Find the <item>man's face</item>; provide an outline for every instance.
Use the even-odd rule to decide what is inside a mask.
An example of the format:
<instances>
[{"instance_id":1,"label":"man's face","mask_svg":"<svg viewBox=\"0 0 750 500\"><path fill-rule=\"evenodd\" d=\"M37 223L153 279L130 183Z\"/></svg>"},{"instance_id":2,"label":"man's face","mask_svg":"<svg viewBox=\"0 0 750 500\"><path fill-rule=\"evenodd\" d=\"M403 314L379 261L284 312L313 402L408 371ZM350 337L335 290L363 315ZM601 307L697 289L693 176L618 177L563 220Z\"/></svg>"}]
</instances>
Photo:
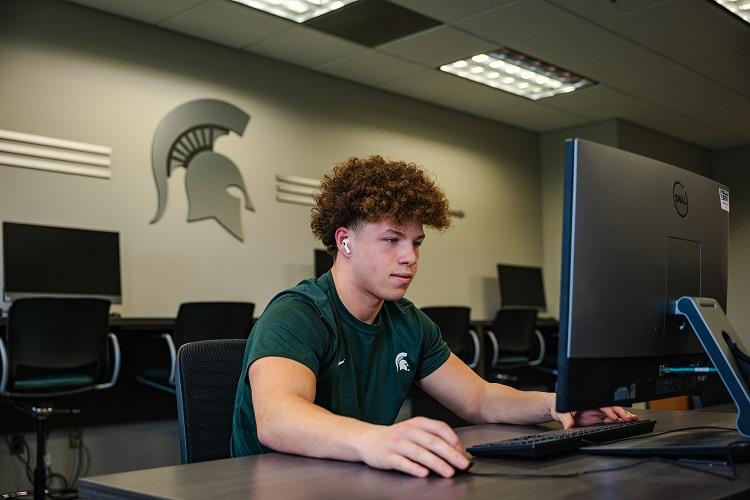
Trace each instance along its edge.
<instances>
[{"instance_id":1,"label":"man's face","mask_svg":"<svg viewBox=\"0 0 750 500\"><path fill-rule=\"evenodd\" d=\"M402 298L417 272L419 256L419 248L425 237L421 223L406 223L399 225L387 220L375 223L364 223L351 233L350 240L352 270L357 284L360 289L378 299L392 301Z\"/></svg>"}]
</instances>

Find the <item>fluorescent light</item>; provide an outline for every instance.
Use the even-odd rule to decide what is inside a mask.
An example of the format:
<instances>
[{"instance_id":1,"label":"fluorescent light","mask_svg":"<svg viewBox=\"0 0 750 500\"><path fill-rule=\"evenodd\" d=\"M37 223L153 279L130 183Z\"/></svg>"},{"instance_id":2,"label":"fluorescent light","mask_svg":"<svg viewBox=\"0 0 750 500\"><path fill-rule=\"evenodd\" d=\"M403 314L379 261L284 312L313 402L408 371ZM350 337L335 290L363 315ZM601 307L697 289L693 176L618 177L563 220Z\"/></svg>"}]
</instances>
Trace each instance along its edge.
<instances>
[{"instance_id":1,"label":"fluorescent light","mask_svg":"<svg viewBox=\"0 0 750 500\"><path fill-rule=\"evenodd\" d=\"M232 0L232 1L281 17L300 23L304 22L332 11L358 0Z\"/></svg>"},{"instance_id":2,"label":"fluorescent light","mask_svg":"<svg viewBox=\"0 0 750 500\"><path fill-rule=\"evenodd\" d=\"M581 89L596 84L594 81L508 48L501 48L494 51L480 54L448 64L441 66L440 70L533 100L536 100ZM750 5L750 0L735 0L736 3L746 2Z\"/></svg>"},{"instance_id":3,"label":"fluorescent light","mask_svg":"<svg viewBox=\"0 0 750 500\"><path fill-rule=\"evenodd\" d=\"M731 12L746 22L750 23L750 0L713 0L718 4Z\"/></svg>"}]
</instances>

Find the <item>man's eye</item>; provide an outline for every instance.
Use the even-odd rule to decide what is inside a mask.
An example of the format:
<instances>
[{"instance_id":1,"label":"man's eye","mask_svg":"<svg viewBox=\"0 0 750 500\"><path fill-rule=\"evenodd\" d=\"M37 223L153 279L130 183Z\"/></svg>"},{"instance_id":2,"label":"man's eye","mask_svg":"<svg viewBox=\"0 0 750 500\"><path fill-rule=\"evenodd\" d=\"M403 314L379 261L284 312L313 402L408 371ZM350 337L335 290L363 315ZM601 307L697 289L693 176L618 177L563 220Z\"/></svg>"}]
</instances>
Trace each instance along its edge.
<instances>
[{"instance_id":1,"label":"man's eye","mask_svg":"<svg viewBox=\"0 0 750 500\"><path fill-rule=\"evenodd\" d=\"M414 246L419 247L423 244L423 241L416 241L415 243L414 241Z\"/></svg>"},{"instance_id":2,"label":"man's eye","mask_svg":"<svg viewBox=\"0 0 750 500\"><path fill-rule=\"evenodd\" d=\"M398 239L394 238L387 238L384 240L391 244L394 244L398 242Z\"/></svg>"}]
</instances>

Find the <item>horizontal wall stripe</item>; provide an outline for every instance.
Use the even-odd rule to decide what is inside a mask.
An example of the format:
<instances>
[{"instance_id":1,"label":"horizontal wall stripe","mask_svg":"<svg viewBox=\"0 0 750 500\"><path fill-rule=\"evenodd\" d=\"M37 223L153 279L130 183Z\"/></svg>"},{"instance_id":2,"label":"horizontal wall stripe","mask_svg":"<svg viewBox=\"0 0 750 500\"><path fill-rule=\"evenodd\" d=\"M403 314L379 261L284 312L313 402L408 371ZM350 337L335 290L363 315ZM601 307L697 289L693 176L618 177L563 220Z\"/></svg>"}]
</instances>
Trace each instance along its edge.
<instances>
[{"instance_id":1,"label":"horizontal wall stripe","mask_svg":"<svg viewBox=\"0 0 750 500\"><path fill-rule=\"evenodd\" d=\"M90 144L0 129L0 165L43 170L52 172L111 179L110 156L112 151L110 147Z\"/></svg>"},{"instance_id":2,"label":"horizontal wall stripe","mask_svg":"<svg viewBox=\"0 0 750 500\"><path fill-rule=\"evenodd\" d=\"M281 193L276 195L276 200L280 202L296 204L309 206L313 206L316 204L311 197L306 197L298 195L289 194L285 194Z\"/></svg>"}]
</instances>

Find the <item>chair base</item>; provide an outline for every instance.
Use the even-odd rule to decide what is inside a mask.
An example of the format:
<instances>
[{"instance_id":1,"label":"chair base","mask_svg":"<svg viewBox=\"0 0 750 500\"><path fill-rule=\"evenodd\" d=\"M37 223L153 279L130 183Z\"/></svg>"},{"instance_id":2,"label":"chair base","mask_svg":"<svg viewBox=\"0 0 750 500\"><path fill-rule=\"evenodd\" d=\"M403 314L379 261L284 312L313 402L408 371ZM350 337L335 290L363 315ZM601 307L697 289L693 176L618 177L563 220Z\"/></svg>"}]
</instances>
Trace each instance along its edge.
<instances>
[{"instance_id":1,"label":"chair base","mask_svg":"<svg viewBox=\"0 0 750 500\"><path fill-rule=\"evenodd\" d=\"M45 489L41 495L37 495L33 490L29 490L6 493L0 494L0 500L23 498L38 498L46 499L50 495L54 495L54 500L64 500L68 499L72 500L78 498L78 489L69 488L67 489Z\"/></svg>"}]
</instances>

